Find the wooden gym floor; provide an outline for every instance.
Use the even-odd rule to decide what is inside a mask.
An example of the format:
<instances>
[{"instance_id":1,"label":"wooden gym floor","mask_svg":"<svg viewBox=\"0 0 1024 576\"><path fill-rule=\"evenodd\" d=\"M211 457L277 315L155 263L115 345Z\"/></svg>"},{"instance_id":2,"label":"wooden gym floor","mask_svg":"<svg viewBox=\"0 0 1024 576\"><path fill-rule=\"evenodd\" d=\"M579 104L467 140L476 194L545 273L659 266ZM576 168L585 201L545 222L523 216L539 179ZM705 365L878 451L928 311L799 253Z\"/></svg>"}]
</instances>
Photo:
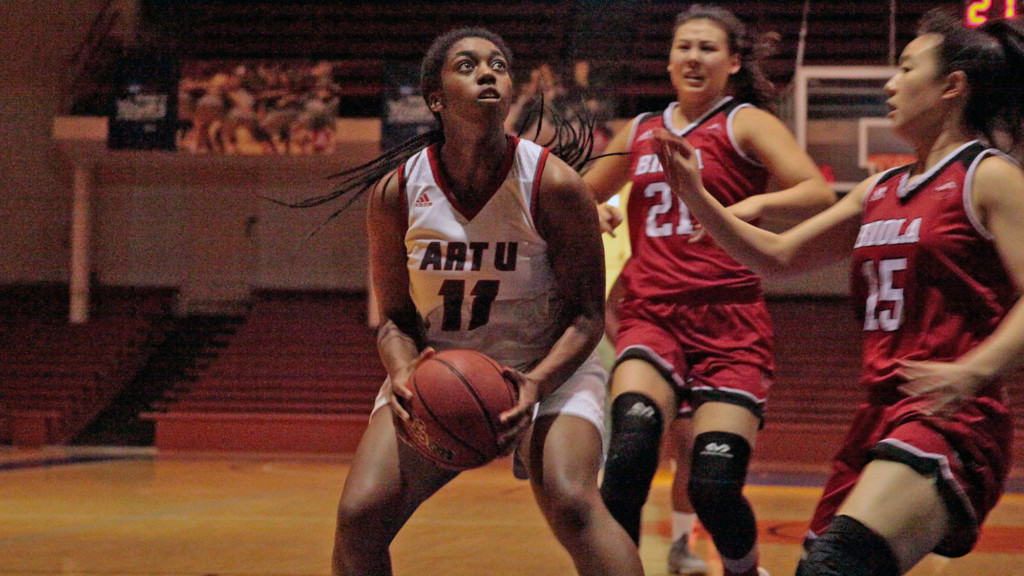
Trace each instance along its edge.
<instances>
[{"instance_id":1,"label":"wooden gym floor","mask_svg":"<svg viewBox=\"0 0 1024 576\"><path fill-rule=\"evenodd\" d=\"M98 576L307 576L328 574L336 504L348 466L347 459L283 455L159 454L150 449L92 449L48 448L31 451L0 447L0 574L14 576L65 575ZM572 563L553 538L534 505L527 483L513 479L507 458L461 476L418 510L392 547L396 575L537 575L573 575ZM768 471L752 469L747 492L758 515L763 565L776 576L792 574L799 554L799 543L821 485L821 469ZM915 576L1024 576L1024 482L1016 478L987 523L978 549L963 559L928 558L910 573ZM641 552L649 575L666 574L665 557L669 541L668 497L670 471L662 468L656 479L646 513ZM706 534L698 534L696 549L711 561L714 576L722 573Z\"/></svg>"}]
</instances>

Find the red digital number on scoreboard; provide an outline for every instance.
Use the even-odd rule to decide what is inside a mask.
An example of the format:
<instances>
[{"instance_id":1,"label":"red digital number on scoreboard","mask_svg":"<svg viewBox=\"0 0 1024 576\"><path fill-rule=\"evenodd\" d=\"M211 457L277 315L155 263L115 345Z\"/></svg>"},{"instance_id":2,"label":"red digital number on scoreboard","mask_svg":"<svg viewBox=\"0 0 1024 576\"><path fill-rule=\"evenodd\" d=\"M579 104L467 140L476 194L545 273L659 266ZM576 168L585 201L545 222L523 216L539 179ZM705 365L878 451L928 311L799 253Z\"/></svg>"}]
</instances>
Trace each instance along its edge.
<instances>
[{"instance_id":1,"label":"red digital number on scoreboard","mask_svg":"<svg viewBox=\"0 0 1024 576\"><path fill-rule=\"evenodd\" d=\"M966 8L964 16L965 23L969 26L974 27L980 26L986 22L991 18L1000 18L998 17L1012 18L1016 16L1016 6L1017 0L998 0L994 3L998 6L993 6L993 0L976 0L969 3ZM993 13L993 8L997 8L1001 4L1004 10L1001 14L997 11Z\"/></svg>"}]
</instances>

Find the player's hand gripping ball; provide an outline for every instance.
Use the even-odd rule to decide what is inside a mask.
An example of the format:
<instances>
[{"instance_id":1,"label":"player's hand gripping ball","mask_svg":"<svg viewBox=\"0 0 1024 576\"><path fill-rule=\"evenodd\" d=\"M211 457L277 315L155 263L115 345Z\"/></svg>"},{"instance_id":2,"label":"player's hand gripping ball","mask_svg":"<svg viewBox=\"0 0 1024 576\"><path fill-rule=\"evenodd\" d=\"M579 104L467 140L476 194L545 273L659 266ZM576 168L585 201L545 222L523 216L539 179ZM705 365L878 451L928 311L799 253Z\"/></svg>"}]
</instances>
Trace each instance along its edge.
<instances>
[{"instance_id":1,"label":"player's hand gripping ball","mask_svg":"<svg viewBox=\"0 0 1024 576\"><path fill-rule=\"evenodd\" d=\"M394 417L399 438L425 457L444 468L454 470L464 470L482 466L497 457L501 451L498 441L500 426L499 415L517 404L517 391L515 385L504 378L501 365L486 355L473 350L455 349L439 352L421 362L408 382L413 397L404 403L410 417L407 421Z\"/></svg>"}]
</instances>

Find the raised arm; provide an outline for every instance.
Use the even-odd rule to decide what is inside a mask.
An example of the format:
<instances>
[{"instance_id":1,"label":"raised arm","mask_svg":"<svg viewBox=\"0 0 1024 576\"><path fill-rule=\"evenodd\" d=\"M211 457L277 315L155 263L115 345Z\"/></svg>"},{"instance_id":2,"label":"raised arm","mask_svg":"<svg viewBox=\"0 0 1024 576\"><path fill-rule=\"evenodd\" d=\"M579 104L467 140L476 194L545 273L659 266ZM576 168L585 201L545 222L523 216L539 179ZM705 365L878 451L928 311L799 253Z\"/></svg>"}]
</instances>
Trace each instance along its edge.
<instances>
[{"instance_id":1,"label":"raised arm","mask_svg":"<svg viewBox=\"0 0 1024 576\"><path fill-rule=\"evenodd\" d=\"M759 274L769 276L798 272L827 264L845 257L851 252L859 227L862 207L861 198L873 179L863 182L840 201L823 211L780 234L761 229L748 223L719 203L703 186L694 149L687 141L664 130L654 133L663 144L658 153L671 189L680 196L694 215L722 247L740 262Z\"/></svg>"},{"instance_id":2,"label":"raised arm","mask_svg":"<svg viewBox=\"0 0 1024 576\"><path fill-rule=\"evenodd\" d=\"M606 147L602 156L592 161L583 177L584 183L589 194L598 205L598 211L600 230L614 237L614 230L623 221L623 211L605 203L621 190L630 180L629 138L638 119L634 119L615 134Z\"/></svg>"},{"instance_id":3,"label":"raised arm","mask_svg":"<svg viewBox=\"0 0 1024 576\"><path fill-rule=\"evenodd\" d=\"M622 127L611 139L600 157L593 160L588 166L583 178L587 190L595 202L600 203L606 202L617 193L629 180L630 159L628 154L629 140L637 119L633 120Z\"/></svg>"}]
</instances>

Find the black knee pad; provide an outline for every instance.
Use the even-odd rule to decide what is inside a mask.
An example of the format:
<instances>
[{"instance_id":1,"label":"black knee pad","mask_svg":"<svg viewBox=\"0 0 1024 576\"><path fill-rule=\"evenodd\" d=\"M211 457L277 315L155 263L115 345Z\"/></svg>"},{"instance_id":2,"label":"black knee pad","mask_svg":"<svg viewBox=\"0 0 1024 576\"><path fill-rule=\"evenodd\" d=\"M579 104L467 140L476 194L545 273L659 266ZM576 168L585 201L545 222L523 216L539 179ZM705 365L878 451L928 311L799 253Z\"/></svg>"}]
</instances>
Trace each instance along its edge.
<instances>
[{"instance_id":1,"label":"black knee pad","mask_svg":"<svg viewBox=\"0 0 1024 576\"><path fill-rule=\"evenodd\" d=\"M835 518L827 531L816 539L810 546L805 557L799 563L796 576L896 576L900 574L899 563L891 548L885 539L857 520L849 516L841 515Z\"/></svg>"},{"instance_id":2,"label":"black knee pad","mask_svg":"<svg viewBox=\"0 0 1024 576\"><path fill-rule=\"evenodd\" d=\"M742 493L751 454L750 444L741 436L726 432L713 431L699 434L694 441L690 478L688 483L690 500L702 524L708 531L722 556L733 559L743 558L754 548L757 535L756 521L751 507Z\"/></svg>"},{"instance_id":3,"label":"black knee pad","mask_svg":"<svg viewBox=\"0 0 1024 576\"><path fill-rule=\"evenodd\" d=\"M641 510L648 497L649 489L658 465L663 424L658 406L649 397L636 393L623 393L615 399L611 408L612 429L601 489L601 494L605 504L613 516L626 530L635 542L639 542Z\"/></svg>"}]
</instances>

